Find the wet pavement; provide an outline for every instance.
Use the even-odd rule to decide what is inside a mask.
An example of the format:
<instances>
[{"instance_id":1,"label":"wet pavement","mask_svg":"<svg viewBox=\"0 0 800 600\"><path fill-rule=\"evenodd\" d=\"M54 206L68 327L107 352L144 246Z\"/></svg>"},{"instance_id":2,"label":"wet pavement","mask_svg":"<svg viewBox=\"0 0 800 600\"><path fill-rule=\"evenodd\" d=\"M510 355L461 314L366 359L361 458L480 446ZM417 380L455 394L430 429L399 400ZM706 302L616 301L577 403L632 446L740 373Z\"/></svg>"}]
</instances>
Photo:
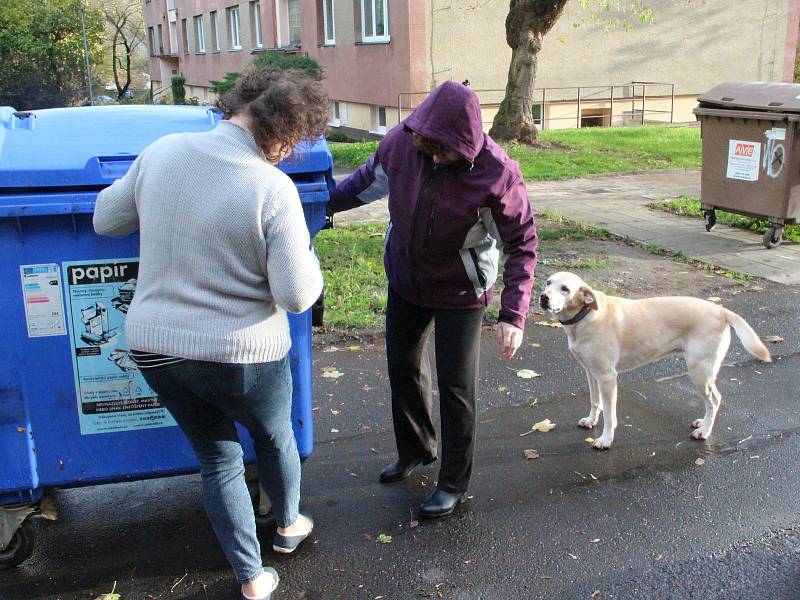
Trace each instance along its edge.
<instances>
[{"instance_id":1,"label":"wet pavement","mask_svg":"<svg viewBox=\"0 0 800 600\"><path fill-rule=\"evenodd\" d=\"M592 434L574 425L589 410L583 371L568 356L564 332L530 323L519 357L505 362L497 356L493 331L484 331L477 454L469 500L442 522L415 522L414 508L435 483L436 464L422 468L406 481L388 486L377 484L377 473L395 457L382 339L341 340L319 337L314 352L316 448L304 467L303 507L314 515L318 526L313 540L290 557L276 556L265 542L264 560L278 569L283 580L273 599L398 599L747 598L800 599L800 473L796 467L800 449L798 395L800 384L800 326L797 288L767 284L723 299L725 305L745 316L761 336L780 335L787 341L770 346L776 361L759 365L734 341L717 382L724 398L713 438L704 443L691 440L689 422L703 414L702 403L685 375L683 360L673 357L622 377L615 446L608 452L593 451L583 439ZM40 541L32 558L18 570L0 573L0 599L88 599L115 590L125 599L236 599L236 586L203 512L197 475L57 492L60 521L40 524ZM520 436L545 417L557 423L554 431ZM321 378L322 368L332 366L344 374L339 379ZM515 376L524 367L541 375L528 381ZM538 449L540 459L525 460L524 449ZM267 543L272 532L267 526L260 537ZM392 537L388 544L377 541L381 533Z\"/></svg>"}]
</instances>

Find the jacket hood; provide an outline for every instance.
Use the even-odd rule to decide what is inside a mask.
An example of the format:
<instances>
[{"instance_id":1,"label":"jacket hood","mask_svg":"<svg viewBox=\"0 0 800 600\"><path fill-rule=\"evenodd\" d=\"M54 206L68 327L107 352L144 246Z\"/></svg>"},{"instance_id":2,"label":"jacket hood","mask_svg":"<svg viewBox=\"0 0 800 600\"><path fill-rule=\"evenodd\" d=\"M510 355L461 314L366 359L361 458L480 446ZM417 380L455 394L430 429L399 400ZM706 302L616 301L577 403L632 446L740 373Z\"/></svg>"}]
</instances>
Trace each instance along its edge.
<instances>
[{"instance_id":1,"label":"jacket hood","mask_svg":"<svg viewBox=\"0 0 800 600\"><path fill-rule=\"evenodd\" d=\"M434 89L403 123L411 130L457 152L472 164L485 145L485 138L479 101L475 93L462 84L451 81L447 81Z\"/></svg>"}]
</instances>

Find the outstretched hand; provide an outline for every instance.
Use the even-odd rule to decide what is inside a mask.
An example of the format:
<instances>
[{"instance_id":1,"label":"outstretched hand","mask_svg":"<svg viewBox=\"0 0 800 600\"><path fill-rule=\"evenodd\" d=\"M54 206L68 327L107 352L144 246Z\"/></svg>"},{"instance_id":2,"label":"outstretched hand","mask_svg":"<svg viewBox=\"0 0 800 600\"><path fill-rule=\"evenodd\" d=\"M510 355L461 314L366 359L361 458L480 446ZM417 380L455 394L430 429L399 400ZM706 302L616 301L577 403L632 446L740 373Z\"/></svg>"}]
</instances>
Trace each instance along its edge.
<instances>
[{"instance_id":1,"label":"outstretched hand","mask_svg":"<svg viewBox=\"0 0 800 600\"><path fill-rule=\"evenodd\" d=\"M498 343L500 354L505 358L509 359L513 357L521 344L523 336L523 330L509 323L503 322L499 322L497 327L498 339Z\"/></svg>"}]
</instances>

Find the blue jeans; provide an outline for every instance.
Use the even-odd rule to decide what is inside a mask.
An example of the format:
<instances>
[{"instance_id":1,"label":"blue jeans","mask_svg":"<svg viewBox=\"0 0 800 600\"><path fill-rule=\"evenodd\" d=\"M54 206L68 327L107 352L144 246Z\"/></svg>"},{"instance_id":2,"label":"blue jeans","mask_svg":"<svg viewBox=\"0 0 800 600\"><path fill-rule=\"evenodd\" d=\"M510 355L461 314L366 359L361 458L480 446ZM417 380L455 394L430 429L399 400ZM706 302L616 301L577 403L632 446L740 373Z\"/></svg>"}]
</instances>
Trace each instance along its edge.
<instances>
[{"instance_id":1,"label":"blue jeans","mask_svg":"<svg viewBox=\"0 0 800 600\"><path fill-rule=\"evenodd\" d=\"M278 361L256 364L227 364L187 360L178 364L155 369L142 369L143 376L173 416L190 442L200 462L205 508L221 546L240 583L252 581L263 572L253 508L244 475L243 452L234 423L238 422L245 426L253 438L260 481L268 495L279 527L288 527L297 519L300 491L300 461L291 421L292 381L288 356Z\"/></svg>"}]
</instances>

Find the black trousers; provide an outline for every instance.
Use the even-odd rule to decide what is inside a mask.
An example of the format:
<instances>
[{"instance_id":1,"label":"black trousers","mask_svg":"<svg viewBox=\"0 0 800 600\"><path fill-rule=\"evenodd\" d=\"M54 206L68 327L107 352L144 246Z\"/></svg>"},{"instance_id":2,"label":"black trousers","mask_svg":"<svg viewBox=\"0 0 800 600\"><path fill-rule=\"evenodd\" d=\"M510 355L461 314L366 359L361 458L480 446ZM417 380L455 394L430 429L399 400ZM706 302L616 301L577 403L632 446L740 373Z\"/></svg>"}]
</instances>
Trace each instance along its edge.
<instances>
[{"instance_id":1,"label":"black trousers","mask_svg":"<svg viewBox=\"0 0 800 600\"><path fill-rule=\"evenodd\" d=\"M437 441L432 419L432 377L427 345L431 332L435 330L435 355L440 403L442 446L441 468L437 487L453 494L467 491L472 470L476 424L476 398L478 383L481 326L484 308L462 310L425 308L402 299L389 288L386 318L386 336L388 371L390 381L394 429L399 457L406 460L435 458L437 454Z\"/></svg>"}]
</instances>

